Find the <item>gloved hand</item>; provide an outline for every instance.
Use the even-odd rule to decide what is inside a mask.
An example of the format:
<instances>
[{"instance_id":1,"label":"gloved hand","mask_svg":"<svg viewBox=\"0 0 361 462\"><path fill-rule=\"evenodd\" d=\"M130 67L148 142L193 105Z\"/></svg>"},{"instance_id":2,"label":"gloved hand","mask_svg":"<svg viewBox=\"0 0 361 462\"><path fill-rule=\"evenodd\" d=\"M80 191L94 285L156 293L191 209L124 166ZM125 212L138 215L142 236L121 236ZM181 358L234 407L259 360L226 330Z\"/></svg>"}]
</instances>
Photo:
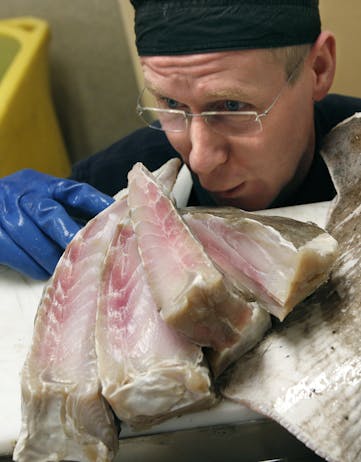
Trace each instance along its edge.
<instances>
[{"instance_id":1,"label":"gloved hand","mask_svg":"<svg viewBox=\"0 0 361 462\"><path fill-rule=\"evenodd\" d=\"M113 199L87 184L54 177L29 169L25 169L0 179L0 264L4 264L26 275L36 279L46 279L51 275L64 249L81 227L81 222L94 216L111 204Z\"/></svg>"}]
</instances>

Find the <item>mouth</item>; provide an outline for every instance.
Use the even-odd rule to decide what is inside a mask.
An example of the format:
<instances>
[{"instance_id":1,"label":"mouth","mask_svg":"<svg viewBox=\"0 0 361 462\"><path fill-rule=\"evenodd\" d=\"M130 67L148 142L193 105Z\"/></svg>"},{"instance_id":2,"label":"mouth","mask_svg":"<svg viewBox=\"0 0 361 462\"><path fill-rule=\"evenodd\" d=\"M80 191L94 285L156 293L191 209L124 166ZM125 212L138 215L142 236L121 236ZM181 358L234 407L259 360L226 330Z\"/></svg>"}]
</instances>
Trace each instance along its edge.
<instances>
[{"instance_id":1,"label":"mouth","mask_svg":"<svg viewBox=\"0 0 361 462\"><path fill-rule=\"evenodd\" d=\"M216 191L212 192L212 196L213 194L219 198L226 199L232 199L238 197L240 193L241 193L245 186L245 183L242 183L230 189L220 191Z\"/></svg>"}]
</instances>

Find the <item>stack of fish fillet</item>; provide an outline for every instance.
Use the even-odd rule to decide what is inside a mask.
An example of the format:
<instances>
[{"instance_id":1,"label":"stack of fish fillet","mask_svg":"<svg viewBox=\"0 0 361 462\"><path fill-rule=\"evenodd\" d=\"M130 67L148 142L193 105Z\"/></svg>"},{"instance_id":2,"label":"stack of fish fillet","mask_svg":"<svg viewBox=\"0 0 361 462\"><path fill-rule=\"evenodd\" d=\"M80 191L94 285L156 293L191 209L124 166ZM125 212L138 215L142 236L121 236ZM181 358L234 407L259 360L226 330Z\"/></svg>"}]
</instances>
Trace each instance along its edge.
<instances>
[{"instance_id":1,"label":"stack of fish fillet","mask_svg":"<svg viewBox=\"0 0 361 462\"><path fill-rule=\"evenodd\" d=\"M14 453L14 461L39 462L68 460L86 462L111 462L118 449L118 422L123 421L136 428L146 427L173 416L213 405L216 401L211 380L257 344L271 326L271 313L282 320L298 302L306 297L327 279L336 256L337 243L331 236L317 226L288 219L266 218L232 209L221 210L177 209L170 197L180 162L174 158L152 175L142 164L136 164L130 173L128 188L118 194L114 203L85 226L68 246L44 292L37 314L32 344L22 372L22 427Z\"/></svg>"}]
</instances>

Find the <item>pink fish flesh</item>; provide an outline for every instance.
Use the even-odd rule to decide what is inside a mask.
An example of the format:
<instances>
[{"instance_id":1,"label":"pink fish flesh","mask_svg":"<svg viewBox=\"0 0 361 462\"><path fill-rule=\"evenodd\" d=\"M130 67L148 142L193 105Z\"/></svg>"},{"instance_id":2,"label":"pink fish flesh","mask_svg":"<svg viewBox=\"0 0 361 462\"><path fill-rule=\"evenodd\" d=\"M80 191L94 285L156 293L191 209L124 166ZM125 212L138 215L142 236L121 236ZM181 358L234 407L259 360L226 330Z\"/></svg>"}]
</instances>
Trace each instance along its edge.
<instances>
[{"instance_id":1,"label":"pink fish flesh","mask_svg":"<svg viewBox=\"0 0 361 462\"><path fill-rule=\"evenodd\" d=\"M197 209L184 209L183 217L216 265L224 271L240 289L254 295L263 308L282 320L297 304L308 296L327 280L337 256L337 240L313 223L303 223L289 218L257 215L232 208Z\"/></svg>"},{"instance_id":2,"label":"pink fish flesh","mask_svg":"<svg viewBox=\"0 0 361 462\"><path fill-rule=\"evenodd\" d=\"M138 163L133 168L128 177L128 202L134 230L137 236L139 251L153 297L163 318L167 323L199 345L209 346L217 350L233 345L239 339L239 332L252 316L252 310L240 292L235 290L231 283L215 267L201 245L194 237L171 202L153 176L142 164Z\"/></svg>"},{"instance_id":3,"label":"pink fish flesh","mask_svg":"<svg viewBox=\"0 0 361 462\"><path fill-rule=\"evenodd\" d=\"M21 431L14 453L14 460L20 462L40 462L68 460L103 462L111 461L117 450L118 442L117 432L110 409L100 392L94 338L94 329L97 305L98 286L105 253L117 222L117 215L125 202L116 202L90 222L75 237L66 249L45 291L37 313L32 344L22 372L22 424Z\"/></svg>"},{"instance_id":4,"label":"pink fish flesh","mask_svg":"<svg viewBox=\"0 0 361 462\"><path fill-rule=\"evenodd\" d=\"M160 316L149 289L139 255L136 237L130 224L125 219L123 224L119 225L107 254L102 280L98 310L96 333L98 362L103 394L121 421L125 421L132 426L137 428L147 426L176 415L205 406L209 407L214 401L208 369L203 364L203 356L201 348L190 342L166 324Z\"/></svg>"},{"instance_id":5,"label":"pink fish flesh","mask_svg":"<svg viewBox=\"0 0 361 462\"><path fill-rule=\"evenodd\" d=\"M95 348L95 326L98 292L105 255L118 224L128 213L126 188L117 195L117 200L108 208L88 223L75 237L66 249L59 262L52 278L46 286L37 314L31 348L22 371L22 422L20 434L14 452L14 460L21 462L41 462L67 460L79 460L83 462L110 462L118 448L118 435L110 408L101 394ZM180 163L178 159L173 159L159 169L156 173L171 187L174 181Z\"/></svg>"}]
</instances>

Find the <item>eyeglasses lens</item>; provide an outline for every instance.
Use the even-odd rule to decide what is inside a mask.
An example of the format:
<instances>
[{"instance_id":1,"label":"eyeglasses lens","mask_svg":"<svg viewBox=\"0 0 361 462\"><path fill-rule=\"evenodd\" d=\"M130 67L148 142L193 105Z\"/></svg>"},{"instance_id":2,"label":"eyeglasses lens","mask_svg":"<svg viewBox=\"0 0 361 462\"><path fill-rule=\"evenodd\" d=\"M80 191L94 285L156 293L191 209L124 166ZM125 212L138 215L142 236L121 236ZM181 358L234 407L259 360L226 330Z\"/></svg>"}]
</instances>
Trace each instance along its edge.
<instances>
[{"instance_id":1,"label":"eyeglasses lens","mask_svg":"<svg viewBox=\"0 0 361 462\"><path fill-rule=\"evenodd\" d=\"M255 116L254 114L236 114L228 113L226 114L218 114L206 116L206 120L209 126L210 126L217 132L221 134L233 136L245 134L255 134L260 132L262 128L261 123Z\"/></svg>"}]
</instances>

